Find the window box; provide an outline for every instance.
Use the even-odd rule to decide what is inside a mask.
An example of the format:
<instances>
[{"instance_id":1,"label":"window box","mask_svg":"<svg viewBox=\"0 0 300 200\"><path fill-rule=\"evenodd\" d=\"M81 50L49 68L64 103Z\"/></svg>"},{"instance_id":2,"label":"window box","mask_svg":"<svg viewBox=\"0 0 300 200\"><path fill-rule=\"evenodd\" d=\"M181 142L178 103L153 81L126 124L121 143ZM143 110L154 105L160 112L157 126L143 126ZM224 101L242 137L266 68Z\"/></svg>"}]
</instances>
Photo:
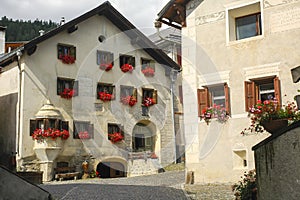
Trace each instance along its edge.
<instances>
[{"instance_id":1,"label":"window box","mask_svg":"<svg viewBox=\"0 0 300 200\"><path fill-rule=\"evenodd\" d=\"M78 96L78 81L76 81L73 79L57 78L57 95L59 95L63 98L69 99L75 96Z\"/></svg>"},{"instance_id":2,"label":"window box","mask_svg":"<svg viewBox=\"0 0 300 200\"><path fill-rule=\"evenodd\" d=\"M102 70L109 71L113 68L114 63L113 62L113 53L109 52L101 51L97 50L97 64L98 64L100 69Z\"/></svg>"},{"instance_id":3,"label":"window box","mask_svg":"<svg viewBox=\"0 0 300 200\"><path fill-rule=\"evenodd\" d=\"M92 124L88 121L74 121L73 138L76 139L92 139L94 134L94 128L93 124Z\"/></svg>"},{"instance_id":4,"label":"window box","mask_svg":"<svg viewBox=\"0 0 300 200\"><path fill-rule=\"evenodd\" d=\"M115 88L112 84L100 83L98 83L97 88L97 99L99 99L105 102L108 101L114 100L115 98L114 92Z\"/></svg>"},{"instance_id":5,"label":"window box","mask_svg":"<svg viewBox=\"0 0 300 200\"><path fill-rule=\"evenodd\" d=\"M125 72L130 72L130 73L134 70L135 64L135 58L133 56L125 55L120 55L120 67L122 71L122 72L127 73Z\"/></svg>"},{"instance_id":6,"label":"window box","mask_svg":"<svg viewBox=\"0 0 300 200\"><path fill-rule=\"evenodd\" d=\"M59 59L65 64L71 64L75 63L76 57L76 48L75 46L62 44L58 44L57 47L58 55L58 59Z\"/></svg>"}]
</instances>

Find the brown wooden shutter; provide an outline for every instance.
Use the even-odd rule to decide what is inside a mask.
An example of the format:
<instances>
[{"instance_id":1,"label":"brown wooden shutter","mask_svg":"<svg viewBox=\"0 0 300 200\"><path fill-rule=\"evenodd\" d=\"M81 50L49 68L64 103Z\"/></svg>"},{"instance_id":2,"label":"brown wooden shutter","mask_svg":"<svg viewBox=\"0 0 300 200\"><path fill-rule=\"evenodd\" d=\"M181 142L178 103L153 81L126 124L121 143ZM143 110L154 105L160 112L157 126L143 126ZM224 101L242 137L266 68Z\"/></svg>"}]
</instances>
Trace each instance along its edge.
<instances>
[{"instance_id":1,"label":"brown wooden shutter","mask_svg":"<svg viewBox=\"0 0 300 200\"><path fill-rule=\"evenodd\" d=\"M93 124L89 124L88 126L88 130L87 130L89 134L89 136L90 138L94 138L94 125Z\"/></svg>"},{"instance_id":2,"label":"brown wooden shutter","mask_svg":"<svg viewBox=\"0 0 300 200\"><path fill-rule=\"evenodd\" d=\"M182 85L180 85L179 88L179 95L180 103L183 104L183 94Z\"/></svg>"},{"instance_id":3,"label":"brown wooden shutter","mask_svg":"<svg viewBox=\"0 0 300 200\"><path fill-rule=\"evenodd\" d=\"M208 89L206 88L204 89L199 89L197 90L198 104L198 116L201 116L202 112L202 110L208 107L209 105L209 96Z\"/></svg>"},{"instance_id":4,"label":"brown wooden shutter","mask_svg":"<svg viewBox=\"0 0 300 200\"><path fill-rule=\"evenodd\" d=\"M133 88L133 94L132 95L136 100L137 102L137 88Z\"/></svg>"},{"instance_id":5,"label":"brown wooden shutter","mask_svg":"<svg viewBox=\"0 0 300 200\"><path fill-rule=\"evenodd\" d=\"M225 107L227 114L231 115L229 114L231 113L230 110L231 110L230 107L230 93L229 88L227 83L224 83L224 87L225 99Z\"/></svg>"},{"instance_id":6,"label":"brown wooden shutter","mask_svg":"<svg viewBox=\"0 0 300 200\"><path fill-rule=\"evenodd\" d=\"M35 129L36 131L37 125L37 121L32 119L30 121L30 137L33 133Z\"/></svg>"},{"instance_id":7,"label":"brown wooden shutter","mask_svg":"<svg viewBox=\"0 0 300 200\"><path fill-rule=\"evenodd\" d=\"M76 47L74 46L72 46L68 49L70 49L70 56L72 56L76 61Z\"/></svg>"},{"instance_id":8,"label":"brown wooden shutter","mask_svg":"<svg viewBox=\"0 0 300 200\"><path fill-rule=\"evenodd\" d=\"M282 106L281 101L281 96L280 85L280 81L278 77L275 77L273 81L274 83L275 98L276 98L280 106L281 104Z\"/></svg>"},{"instance_id":9,"label":"brown wooden shutter","mask_svg":"<svg viewBox=\"0 0 300 200\"><path fill-rule=\"evenodd\" d=\"M158 94L157 96L157 90L153 90L153 96L154 104L157 104L157 98Z\"/></svg>"},{"instance_id":10,"label":"brown wooden shutter","mask_svg":"<svg viewBox=\"0 0 300 200\"><path fill-rule=\"evenodd\" d=\"M256 103L255 84L254 82L245 81L244 83L245 91L245 109L248 113L249 110L249 107L253 106Z\"/></svg>"}]
</instances>

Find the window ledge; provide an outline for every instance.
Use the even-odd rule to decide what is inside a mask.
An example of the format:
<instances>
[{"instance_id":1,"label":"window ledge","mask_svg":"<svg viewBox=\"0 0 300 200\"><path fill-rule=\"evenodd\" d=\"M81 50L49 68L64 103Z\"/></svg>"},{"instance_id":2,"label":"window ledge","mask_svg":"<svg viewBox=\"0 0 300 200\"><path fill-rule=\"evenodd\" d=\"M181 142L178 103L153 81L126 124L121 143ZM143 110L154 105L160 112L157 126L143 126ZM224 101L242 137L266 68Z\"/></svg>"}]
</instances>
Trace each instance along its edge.
<instances>
[{"instance_id":1,"label":"window ledge","mask_svg":"<svg viewBox=\"0 0 300 200\"><path fill-rule=\"evenodd\" d=\"M245 43L248 42L259 40L262 40L264 37L264 35L258 35L260 36L256 36L252 37L239 40L229 41L227 42L227 46L232 46Z\"/></svg>"}]
</instances>

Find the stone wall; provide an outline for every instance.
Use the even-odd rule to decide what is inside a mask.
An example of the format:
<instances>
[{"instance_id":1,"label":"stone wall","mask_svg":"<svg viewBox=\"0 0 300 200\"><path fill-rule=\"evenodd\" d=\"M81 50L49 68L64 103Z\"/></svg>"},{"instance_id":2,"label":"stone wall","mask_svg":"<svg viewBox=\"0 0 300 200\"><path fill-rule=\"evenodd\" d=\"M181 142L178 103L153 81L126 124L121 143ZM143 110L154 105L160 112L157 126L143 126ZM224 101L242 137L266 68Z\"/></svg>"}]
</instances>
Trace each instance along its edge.
<instances>
[{"instance_id":1,"label":"stone wall","mask_svg":"<svg viewBox=\"0 0 300 200\"><path fill-rule=\"evenodd\" d=\"M300 151L300 121L290 127L285 131L280 134L273 135L268 138L257 145L253 147L255 153L256 171L257 175L258 193L258 199L262 199L266 200L271 199L300 199L300 159L299 155Z\"/></svg>"}]
</instances>

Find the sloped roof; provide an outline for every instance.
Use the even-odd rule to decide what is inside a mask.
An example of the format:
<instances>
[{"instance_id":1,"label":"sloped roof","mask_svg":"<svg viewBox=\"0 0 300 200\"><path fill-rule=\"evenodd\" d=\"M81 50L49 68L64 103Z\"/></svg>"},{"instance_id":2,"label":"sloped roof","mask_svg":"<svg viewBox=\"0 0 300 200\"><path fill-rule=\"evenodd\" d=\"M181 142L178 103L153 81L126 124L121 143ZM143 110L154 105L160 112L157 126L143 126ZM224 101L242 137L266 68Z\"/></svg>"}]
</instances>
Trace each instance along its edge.
<instances>
[{"instance_id":1,"label":"sloped roof","mask_svg":"<svg viewBox=\"0 0 300 200\"><path fill-rule=\"evenodd\" d=\"M95 15L103 15L128 36L132 41L139 46L159 63L177 70L181 68L160 49L152 42L141 32L129 21L121 14L107 1L97 7L74 19L40 36L35 38L22 46L16 49L10 53L0 57L0 63L2 67L16 59L16 51L25 51L30 54L30 51L35 51L36 45L59 33L63 31L68 31L77 26L76 25L89 18Z\"/></svg>"}]
</instances>

